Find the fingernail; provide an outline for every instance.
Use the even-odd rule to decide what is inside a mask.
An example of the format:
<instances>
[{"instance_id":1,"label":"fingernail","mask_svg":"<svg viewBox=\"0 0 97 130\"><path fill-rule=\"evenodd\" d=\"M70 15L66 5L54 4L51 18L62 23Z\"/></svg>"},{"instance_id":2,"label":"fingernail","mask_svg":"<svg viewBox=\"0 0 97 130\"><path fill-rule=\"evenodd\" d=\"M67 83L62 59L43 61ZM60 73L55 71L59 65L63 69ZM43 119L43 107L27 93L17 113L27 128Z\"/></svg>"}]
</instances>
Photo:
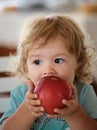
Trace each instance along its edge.
<instances>
[{"instance_id":1,"label":"fingernail","mask_svg":"<svg viewBox=\"0 0 97 130\"><path fill-rule=\"evenodd\" d=\"M44 109L45 108L41 107L41 111L44 111Z\"/></svg>"},{"instance_id":2,"label":"fingernail","mask_svg":"<svg viewBox=\"0 0 97 130\"><path fill-rule=\"evenodd\" d=\"M67 102L63 99L62 102L64 104Z\"/></svg>"},{"instance_id":3,"label":"fingernail","mask_svg":"<svg viewBox=\"0 0 97 130\"><path fill-rule=\"evenodd\" d=\"M37 100L37 104L40 105L41 104L40 100Z\"/></svg>"},{"instance_id":4,"label":"fingernail","mask_svg":"<svg viewBox=\"0 0 97 130\"><path fill-rule=\"evenodd\" d=\"M37 98L37 94L35 94L35 98Z\"/></svg>"},{"instance_id":5,"label":"fingernail","mask_svg":"<svg viewBox=\"0 0 97 130\"><path fill-rule=\"evenodd\" d=\"M56 113L59 111L55 108L54 111Z\"/></svg>"}]
</instances>

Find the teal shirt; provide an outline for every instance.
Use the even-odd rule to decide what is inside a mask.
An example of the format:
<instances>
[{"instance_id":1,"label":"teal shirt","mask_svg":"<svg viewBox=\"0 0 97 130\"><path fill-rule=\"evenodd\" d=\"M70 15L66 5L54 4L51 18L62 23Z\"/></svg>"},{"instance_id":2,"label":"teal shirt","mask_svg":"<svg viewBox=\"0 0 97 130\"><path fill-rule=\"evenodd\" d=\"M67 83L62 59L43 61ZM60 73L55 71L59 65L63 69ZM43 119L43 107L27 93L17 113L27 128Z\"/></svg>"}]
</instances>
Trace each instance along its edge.
<instances>
[{"instance_id":1,"label":"teal shirt","mask_svg":"<svg viewBox=\"0 0 97 130\"><path fill-rule=\"evenodd\" d=\"M79 103L83 108L86 113L91 117L94 119L97 119L97 97L92 87L92 86L84 84L80 84L76 83L75 85L76 85L78 93L78 99ZM48 118L45 113L42 117L38 118L37 119L32 126L33 127L29 130L48 130L48 129L52 130L56 129L54 130L70 130L69 127L68 123L66 122L64 118ZM5 119L11 115L17 110L19 106L23 101L25 97L25 95L28 90L28 86L27 86L23 84L22 84L16 88L12 90L11 95L11 97L6 111L0 121L0 123L1 125L4 120Z\"/></svg>"}]
</instances>

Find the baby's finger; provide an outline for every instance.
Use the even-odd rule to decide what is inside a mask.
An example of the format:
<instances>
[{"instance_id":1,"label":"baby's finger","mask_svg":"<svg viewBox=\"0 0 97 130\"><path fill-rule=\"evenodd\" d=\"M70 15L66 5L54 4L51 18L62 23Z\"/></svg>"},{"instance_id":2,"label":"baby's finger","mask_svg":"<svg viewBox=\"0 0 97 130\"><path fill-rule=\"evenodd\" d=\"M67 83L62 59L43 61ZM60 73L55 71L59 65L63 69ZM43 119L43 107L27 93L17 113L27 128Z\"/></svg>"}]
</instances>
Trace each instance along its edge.
<instances>
[{"instance_id":1,"label":"baby's finger","mask_svg":"<svg viewBox=\"0 0 97 130\"><path fill-rule=\"evenodd\" d=\"M39 107L33 106L34 107L29 107L30 111L37 113L42 112L44 112L44 108L43 107Z\"/></svg>"},{"instance_id":2,"label":"baby's finger","mask_svg":"<svg viewBox=\"0 0 97 130\"><path fill-rule=\"evenodd\" d=\"M72 86L72 99L75 99L77 102L78 99L77 90L75 86L73 84Z\"/></svg>"},{"instance_id":3,"label":"baby's finger","mask_svg":"<svg viewBox=\"0 0 97 130\"><path fill-rule=\"evenodd\" d=\"M76 88L73 84L69 83L69 86L72 90L72 94L71 98L74 99L76 99L76 101L78 97L77 94L77 89Z\"/></svg>"},{"instance_id":4,"label":"baby's finger","mask_svg":"<svg viewBox=\"0 0 97 130\"><path fill-rule=\"evenodd\" d=\"M28 80L28 85L31 92L33 92L35 87L33 82L30 80Z\"/></svg>"},{"instance_id":5,"label":"baby's finger","mask_svg":"<svg viewBox=\"0 0 97 130\"><path fill-rule=\"evenodd\" d=\"M36 106L41 105L41 104L40 100L29 100L28 98L27 103L31 105L29 106Z\"/></svg>"}]
</instances>

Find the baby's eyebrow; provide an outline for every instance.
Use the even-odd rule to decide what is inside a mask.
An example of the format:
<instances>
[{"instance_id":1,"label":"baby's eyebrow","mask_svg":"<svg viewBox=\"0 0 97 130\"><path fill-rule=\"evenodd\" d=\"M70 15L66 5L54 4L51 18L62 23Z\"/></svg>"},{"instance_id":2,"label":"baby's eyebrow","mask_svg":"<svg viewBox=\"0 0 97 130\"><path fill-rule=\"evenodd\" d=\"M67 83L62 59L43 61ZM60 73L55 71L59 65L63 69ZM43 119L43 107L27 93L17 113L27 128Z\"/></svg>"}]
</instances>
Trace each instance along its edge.
<instances>
[{"instance_id":1,"label":"baby's eyebrow","mask_svg":"<svg viewBox=\"0 0 97 130\"><path fill-rule=\"evenodd\" d=\"M60 53L55 55L56 57L59 56L64 56L69 57L69 55L64 53Z\"/></svg>"},{"instance_id":2,"label":"baby's eyebrow","mask_svg":"<svg viewBox=\"0 0 97 130\"><path fill-rule=\"evenodd\" d=\"M33 57L37 58L41 57L41 56L37 54L38 55L34 54L32 54L27 58L35 58Z\"/></svg>"}]
</instances>

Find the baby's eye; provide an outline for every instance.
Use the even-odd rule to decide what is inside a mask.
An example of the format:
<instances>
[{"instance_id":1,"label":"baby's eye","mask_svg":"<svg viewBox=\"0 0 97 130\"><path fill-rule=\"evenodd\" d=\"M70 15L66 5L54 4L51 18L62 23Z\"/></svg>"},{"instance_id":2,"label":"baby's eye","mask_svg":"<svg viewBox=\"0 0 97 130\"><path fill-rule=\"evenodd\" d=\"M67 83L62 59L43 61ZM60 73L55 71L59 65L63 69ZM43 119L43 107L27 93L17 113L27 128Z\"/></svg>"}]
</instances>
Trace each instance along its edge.
<instances>
[{"instance_id":1,"label":"baby's eye","mask_svg":"<svg viewBox=\"0 0 97 130\"><path fill-rule=\"evenodd\" d=\"M35 59L34 64L39 65L43 62L40 60L36 60Z\"/></svg>"},{"instance_id":2,"label":"baby's eye","mask_svg":"<svg viewBox=\"0 0 97 130\"><path fill-rule=\"evenodd\" d=\"M60 58L57 58L57 60L56 58L54 62L56 63L60 63L64 62L64 59Z\"/></svg>"}]
</instances>

